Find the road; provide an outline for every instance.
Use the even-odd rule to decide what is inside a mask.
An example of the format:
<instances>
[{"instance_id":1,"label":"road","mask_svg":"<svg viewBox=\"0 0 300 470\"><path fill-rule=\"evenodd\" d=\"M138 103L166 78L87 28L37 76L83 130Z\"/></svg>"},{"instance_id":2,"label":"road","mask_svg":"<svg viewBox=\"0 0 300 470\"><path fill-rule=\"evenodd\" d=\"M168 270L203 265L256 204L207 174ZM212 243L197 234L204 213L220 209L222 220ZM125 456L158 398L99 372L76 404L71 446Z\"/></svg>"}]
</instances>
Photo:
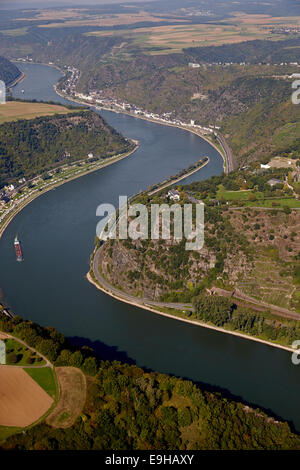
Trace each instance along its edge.
<instances>
[{"instance_id":1,"label":"road","mask_svg":"<svg viewBox=\"0 0 300 470\"><path fill-rule=\"evenodd\" d=\"M92 269L97 280L100 284L107 292L112 294L122 299L122 298L128 301L137 305L148 305L153 307L172 308L179 310L192 310L193 308L191 304L185 303L172 303L158 302L145 298L139 298L129 294L124 293L124 292L117 289L107 282L104 277L100 273L98 268L99 266L99 259L101 252L102 247L96 251L93 261Z\"/></svg>"},{"instance_id":2,"label":"road","mask_svg":"<svg viewBox=\"0 0 300 470\"><path fill-rule=\"evenodd\" d=\"M118 298L123 299L135 305L155 307L166 308L171 308L184 311L193 311L193 306L189 303L174 303L158 302L145 298L139 298L123 292L109 284L100 273L98 268L99 266L99 258L101 253L102 247L96 251L93 261L92 268L96 279L105 290ZM279 307L259 301L236 290L234 291L227 291L219 288L213 287L212 290L214 294L220 296L231 297L234 303L261 312L268 310L274 315L295 320L300 320L300 314L297 313L284 308Z\"/></svg>"},{"instance_id":3,"label":"road","mask_svg":"<svg viewBox=\"0 0 300 470\"><path fill-rule=\"evenodd\" d=\"M222 134L218 132L216 135L218 141L222 147L225 153L226 165L226 173L229 173L235 169L235 161L233 153L227 142Z\"/></svg>"}]
</instances>

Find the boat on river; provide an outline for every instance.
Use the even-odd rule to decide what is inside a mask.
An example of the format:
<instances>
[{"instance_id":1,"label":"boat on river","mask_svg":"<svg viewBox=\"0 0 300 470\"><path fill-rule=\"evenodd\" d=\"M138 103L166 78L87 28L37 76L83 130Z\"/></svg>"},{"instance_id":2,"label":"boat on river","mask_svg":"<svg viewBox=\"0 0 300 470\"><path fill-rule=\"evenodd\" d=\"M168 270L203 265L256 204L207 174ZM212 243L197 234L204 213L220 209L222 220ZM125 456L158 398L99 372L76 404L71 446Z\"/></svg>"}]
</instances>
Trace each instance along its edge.
<instances>
[{"instance_id":1,"label":"boat on river","mask_svg":"<svg viewBox=\"0 0 300 470\"><path fill-rule=\"evenodd\" d=\"M16 260L19 262L23 261L23 256L20 242L18 238L18 236L16 236L14 242L14 247L16 256Z\"/></svg>"}]
</instances>

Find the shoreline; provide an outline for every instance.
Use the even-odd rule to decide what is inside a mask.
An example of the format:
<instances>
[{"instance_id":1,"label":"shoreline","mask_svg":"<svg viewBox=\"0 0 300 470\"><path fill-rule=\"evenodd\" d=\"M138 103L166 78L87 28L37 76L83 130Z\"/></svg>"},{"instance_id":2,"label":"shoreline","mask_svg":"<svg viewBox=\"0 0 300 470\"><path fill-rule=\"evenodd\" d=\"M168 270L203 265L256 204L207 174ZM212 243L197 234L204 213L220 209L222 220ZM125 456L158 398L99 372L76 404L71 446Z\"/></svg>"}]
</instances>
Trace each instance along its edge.
<instances>
[{"instance_id":1,"label":"shoreline","mask_svg":"<svg viewBox=\"0 0 300 470\"><path fill-rule=\"evenodd\" d=\"M4 221L2 225L0 225L0 241L8 226L16 216L20 212L35 199L49 191L81 177L100 170L117 162L125 158L130 156L134 153L139 149L139 142L135 140L132 140L136 146L132 151L122 154L118 157L111 157L108 162L105 163L97 168L85 171L81 174L74 175L66 180L54 183L50 185L41 191L36 191L38 192L30 194L25 200L20 203L18 207L9 215L7 220Z\"/></svg>"},{"instance_id":2,"label":"shoreline","mask_svg":"<svg viewBox=\"0 0 300 470\"><path fill-rule=\"evenodd\" d=\"M92 279L89 271L86 277L91 284L108 295L120 301L165 317L198 326L229 334L253 341L290 352L296 351L289 347L277 344L248 335L228 330L201 322L162 312L150 306L140 304L136 302L127 300L121 297L109 292ZM113 161L110 161L98 168L93 169L74 176L64 181L59 182L49 186L37 194L30 196L17 207L0 228L0 239L8 226L15 216L20 212L35 199L49 191L64 184L110 165L133 154L139 148L139 144L135 140L136 147L130 152L121 156ZM134 116L128 112L115 111L104 107L98 107L72 99L73 102L96 108L102 109L113 112L127 115L159 124L178 128L193 133L207 142L216 149L223 161L223 167L225 172L228 165L225 157L217 146L206 137L193 129L188 128L178 125L169 123L161 122L157 120L141 116ZM63 98L71 102L71 98L65 96L57 91L57 83L53 87L56 93ZM21 76L11 87L24 80L26 76L23 71ZM56 68L62 73L61 69L54 65L44 64L40 64ZM208 163L194 170L192 174L200 169ZM183 179L189 176L185 174Z\"/></svg>"},{"instance_id":3,"label":"shoreline","mask_svg":"<svg viewBox=\"0 0 300 470\"><path fill-rule=\"evenodd\" d=\"M227 161L225 148L221 144L222 152L217 145L199 131L197 131L194 129L176 124L166 122L144 116L138 115L134 115L131 113L124 110L114 110L110 108L103 106L92 105L86 102L78 100L62 93L57 89L57 83L52 86L58 96L71 102L83 105L91 108L113 112L117 114L124 114L130 116L134 118L145 120L157 124L178 128L185 131L192 133L205 141L209 144L218 152L221 157L223 161L223 169L225 173L229 173L229 161ZM56 68L62 75L66 74L64 70L58 66L54 64L49 64L38 62L33 62L13 61L17 63L33 64L42 65ZM22 80L26 77L25 73ZM223 155L222 150L224 153Z\"/></svg>"},{"instance_id":4,"label":"shoreline","mask_svg":"<svg viewBox=\"0 0 300 470\"><path fill-rule=\"evenodd\" d=\"M140 308L165 317L175 320L181 321L196 326L209 329L228 334L245 339L256 342L292 353L296 351L295 349L275 343L238 332L229 330L206 323L200 321L192 320L167 313L161 311L154 308L149 305L145 304L141 304L137 302L131 301L108 291L92 278L90 270L86 275L86 279L99 290L112 297L119 301L126 303L135 307Z\"/></svg>"},{"instance_id":5,"label":"shoreline","mask_svg":"<svg viewBox=\"0 0 300 470\"><path fill-rule=\"evenodd\" d=\"M223 169L225 173L229 171L228 167L229 165L225 157L226 153L224 148L222 147L223 152L224 150L225 156L214 142L213 142L207 137L201 134L200 131L197 131L188 127L170 123L139 115L133 115L132 113L120 110L116 110L102 106L96 105L92 105L86 102L77 100L63 94L57 90L57 83L53 87L56 93L61 97L69 101L90 107L90 108L94 108L101 111L102 110L109 111L118 114L123 114L135 118L155 123L156 124L164 125L169 127L173 127L192 133L205 141L209 144L218 152L221 157L223 161Z\"/></svg>"},{"instance_id":6,"label":"shoreline","mask_svg":"<svg viewBox=\"0 0 300 470\"><path fill-rule=\"evenodd\" d=\"M155 194L164 189L168 188L168 187L178 183L179 182L185 179L194 174L203 168L210 162L210 158L208 157L207 156L207 160L198 167L194 169L180 177L165 183L161 183L163 184L158 188L157 188L152 191L148 192L148 195L151 196Z\"/></svg>"},{"instance_id":7,"label":"shoreline","mask_svg":"<svg viewBox=\"0 0 300 470\"><path fill-rule=\"evenodd\" d=\"M25 72L21 71L19 72L21 72L21 76L17 78L12 82L7 85L7 88L10 89L14 87L18 84L22 82L26 77L26 76Z\"/></svg>"}]
</instances>

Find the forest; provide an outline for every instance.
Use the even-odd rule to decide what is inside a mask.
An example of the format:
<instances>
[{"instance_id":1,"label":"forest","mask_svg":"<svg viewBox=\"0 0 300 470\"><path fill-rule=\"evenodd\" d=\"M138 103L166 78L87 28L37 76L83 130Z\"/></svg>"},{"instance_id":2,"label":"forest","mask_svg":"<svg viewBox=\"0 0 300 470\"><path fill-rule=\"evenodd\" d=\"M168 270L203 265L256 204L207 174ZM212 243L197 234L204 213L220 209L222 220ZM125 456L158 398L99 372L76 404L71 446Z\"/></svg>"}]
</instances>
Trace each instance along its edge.
<instances>
[{"instance_id":1,"label":"forest","mask_svg":"<svg viewBox=\"0 0 300 470\"><path fill-rule=\"evenodd\" d=\"M24 177L28 180L43 173L63 164L67 164L78 160L87 159L89 153L93 153L95 158L104 158L129 150L131 143L124 138L112 128L96 113L84 110L69 114L57 115L50 117L39 117L32 120L19 120L15 122L8 122L0 125L0 187Z\"/></svg>"},{"instance_id":2,"label":"forest","mask_svg":"<svg viewBox=\"0 0 300 470\"><path fill-rule=\"evenodd\" d=\"M6 86L8 86L9 85L22 75L19 69L12 63L7 59L4 57L0 56L0 80L5 82Z\"/></svg>"},{"instance_id":3,"label":"forest","mask_svg":"<svg viewBox=\"0 0 300 470\"><path fill-rule=\"evenodd\" d=\"M231 330L237 331L259 337L267 340L276 341L289 345L299 338L300 330L297 322L284 319L276 318L269 314L251 311L251 309L237 306L233 300L224 297L206 296L204 294L194 297L193 302L195 309L195 317L200 320L211 323L211 324Z\"/></svg>"},{"instance_id":4,"label":"forest","mask_svg":"<svg viewBox=\"0 0 300 470\"><path fill-rule=\"evenodd\" d=\"M88 387L87 399L83 411L73 426L67 429L52 428L43 422L0 443L0 449L33 450L161 450L261 449L300 449L300 437L292 432L288 424L273 419L260 410L251 408L229 397L225 397L219 392L209 390L203 385L198 385L190 381L155 372L146 371L139 367L115 361L111 362L96 356L91 348L84 346L80 349L72 345L54 328L44 328L34 323L18 317L10 319L0 314L0 330L15 335L44 354L57 366L71 366L81 368L87 377Z\"/></svg>"}]
</instances>

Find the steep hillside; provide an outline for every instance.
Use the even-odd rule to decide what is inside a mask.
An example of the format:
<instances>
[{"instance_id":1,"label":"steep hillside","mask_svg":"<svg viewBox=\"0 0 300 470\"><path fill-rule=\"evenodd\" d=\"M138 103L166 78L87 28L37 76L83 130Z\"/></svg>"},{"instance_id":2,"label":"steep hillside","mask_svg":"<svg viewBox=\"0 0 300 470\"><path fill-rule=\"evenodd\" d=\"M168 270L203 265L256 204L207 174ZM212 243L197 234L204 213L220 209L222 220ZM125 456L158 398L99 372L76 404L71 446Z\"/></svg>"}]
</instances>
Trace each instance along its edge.
<instances>
[{"instance_id":1,"label":"steep hillside","mask_svg":"<svg viewBox=\"0 0 300 470\"><path fill-rule=\"evenodd\" d=\"M3 57L0 56L0 80L4 81L4 82L7 86L13 82L22 75L19 69L12 63L7 59Z\"/></svg>"},{"instance_id":2,"label":"steep hillside","mask_svg":"<svg viewBox=\"0 0 300 470\"><path fill-rule=\"evenodd\" d=\"M299 268L300 244L299 230L300 226L300 211L289 209L288 204L300 207L300 202L293 198L290 188L282 189L271 188L268 182L270 178L283 177L282 171L258 175L254 172L233 173L229 176L214 177L207 181L190 185L181 189L181 205L189 203L191 196L205 202L205 216L204 247L200 250L187 251L185 246L186 240L177 241L172 237L168 240L108 240L101 250L100 261L100 270L108 281L125 292L151 300L157 300L189 302L200 292L216 283L220 286L231 289L236 288L247 294L265 302L298 311L300 312L298 272ZM163 204L168 202L166 189L159 194L152 197L145 194L138 196L135 202L146 204L149 209L152 203ZM274 210L264 210L268 203Z\"/></svg>"},{"instance_id":3,"label":"steep hillside","mask_svg":"<svg viewBox=\"0 0 300 470\"><path fill-rule=\"evenodd\" d=\"M105 122L98 114L85 110L62 115L56 115L52 117L41 117L31 120L19 120L15 122L8 122L0 125L0 188L9 182L13 182L17 179L23 177L29 179L43 172L62 164L87 158L89 152L97 158L105 158L114 154L129 150L131 144Z\"/></svg>"}]
</instances>

